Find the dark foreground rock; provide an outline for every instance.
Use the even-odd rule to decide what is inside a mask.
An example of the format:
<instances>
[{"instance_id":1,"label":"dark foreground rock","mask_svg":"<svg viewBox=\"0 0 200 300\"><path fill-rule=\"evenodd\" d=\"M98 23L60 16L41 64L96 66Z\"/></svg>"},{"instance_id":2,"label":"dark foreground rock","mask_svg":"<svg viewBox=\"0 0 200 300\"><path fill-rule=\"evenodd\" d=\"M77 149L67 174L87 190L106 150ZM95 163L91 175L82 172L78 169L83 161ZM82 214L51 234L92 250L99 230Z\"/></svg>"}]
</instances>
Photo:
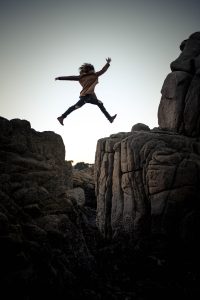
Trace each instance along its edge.
<instances>
[{"instance_id":1,"label":"dark foreground rock","mask_svg":"<svg viewBox=\"0 0 200 300\"><path fill-rule=\"evenodd\" d=\"M191 260L183 261L184 251L175 247L166 252L166 242L161 235L153 240L143 240L143 245L137 248L134 244L124 240L106 241L99 233L96 226L96 211L91 208L91 203L81 203L82 193L89 183L94 174L91 168L84 181L82 173L73 177L71 163L65 161L65 149L61 138L53 132L37 132L30 127L30 123L24 120L7 120L0 117L0 165L1 169L0 182L0 299L20 299L25 300L52 299L103 299L149 299L150 296L156 298L171 296L177 293L182 297L191 296L198 283L198 268L194 273L194 267ZM130 138L133 133L122 133L116 137L114 134L113 139L119 142L124 137ZM132 128L142 130L141 134L145 135L148 128L140 125Z\"/></svg>"},{"instance_id":2,"label":"dark foreground rock","mask_svg":"<svg viewBox=\"0 0 200 300\"><path fill-rule=\"evenodd\" d=\"M31 128L28 121L16 119L9 121L4 118L0 118L0 225L0 276L1 292L5 291L4 299L12 299L11 293L22 299L38 299L45 298L58 299L65 296L75 297L78 293L75 287L82 277L89 280L94 276L95 262L93 251L97 232L95 224L95 210L78 206L76 201L75 194L71 193L73 187L72 178L72 168L71 163L65 161L65 149L61 137L52 132L37 132Z\"/></svg>"}]
</instances>

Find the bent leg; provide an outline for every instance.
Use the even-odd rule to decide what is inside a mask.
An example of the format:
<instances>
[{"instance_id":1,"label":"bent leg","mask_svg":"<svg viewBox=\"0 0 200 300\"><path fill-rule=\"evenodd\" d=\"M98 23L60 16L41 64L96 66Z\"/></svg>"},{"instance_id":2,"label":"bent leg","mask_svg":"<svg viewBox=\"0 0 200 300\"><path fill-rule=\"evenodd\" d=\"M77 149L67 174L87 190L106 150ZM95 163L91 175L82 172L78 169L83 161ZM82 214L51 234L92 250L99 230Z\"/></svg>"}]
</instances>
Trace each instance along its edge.
<instances>
[{"instance_id":1,"label":"bent leg","mask_svg":"<svg viewBox=\"0 0 200 300\"><path fill-rule=\"evenodd\" d=\"M86 102L85 103L84 99L80 99L77 103L68 108L67 111L65 111L62 115L63 118L66 118L67 116L68 115L75 110L83 106Z\"/></svg>"},{"instance_id":2,"label":"bent leg","mask_svg":"<svg viewBox=\"0 0 200 300\"><path fill-rule=\"evenodd\" d=\"M96 103L95 103L100 109L107 119L110 121L112 117L111 116L107 111L104 106L102 102L100 100L96 99Z\"/></svg>"},{"instance_id":3,"label":"bent leg","mask_svg":"<svg viewBox=\"0 0 200 300\"><path fill-rule=\"evenodd\" d=\"M95 96L91 95L88 95L87 99L87 103L90 103L98 106L108 120L112 123L116 117L116 115L112 116L108 113L104 106L102 102L96 98L96 94Z\"/></svg>"},{"instance_id":4,"label":"bent leg","mask_svg":"<svg viewBox=\"0 0 200 300\"><path fill-rule=\"evenodd\" d=\"M98 106L103 113L110 122L111 117L109 113L106 110L102 102L96 98L96 94L95 96L91 95L88 95L87 98L87 103L93 104Z\"/></svg>"}]
</instances>

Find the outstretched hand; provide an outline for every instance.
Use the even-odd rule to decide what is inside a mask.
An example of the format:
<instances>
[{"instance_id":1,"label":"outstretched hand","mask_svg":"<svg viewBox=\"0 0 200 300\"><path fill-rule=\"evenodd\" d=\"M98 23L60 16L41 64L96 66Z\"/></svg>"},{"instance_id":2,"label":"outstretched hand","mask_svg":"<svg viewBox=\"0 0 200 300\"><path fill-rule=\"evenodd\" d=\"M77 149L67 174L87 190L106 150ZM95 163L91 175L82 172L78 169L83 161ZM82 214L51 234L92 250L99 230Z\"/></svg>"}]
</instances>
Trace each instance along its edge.
<instances>
[{"instance_id":1,"label":"outstretched hand","mask_svg":"<svg viewBox=\"0 0 200 300\"><path fill-rule=\"evenodd\" d=\"M110 63L111 62L111 58L107 57L109 58L106 58L107 63Z\"/></svg>"}]
</instances>

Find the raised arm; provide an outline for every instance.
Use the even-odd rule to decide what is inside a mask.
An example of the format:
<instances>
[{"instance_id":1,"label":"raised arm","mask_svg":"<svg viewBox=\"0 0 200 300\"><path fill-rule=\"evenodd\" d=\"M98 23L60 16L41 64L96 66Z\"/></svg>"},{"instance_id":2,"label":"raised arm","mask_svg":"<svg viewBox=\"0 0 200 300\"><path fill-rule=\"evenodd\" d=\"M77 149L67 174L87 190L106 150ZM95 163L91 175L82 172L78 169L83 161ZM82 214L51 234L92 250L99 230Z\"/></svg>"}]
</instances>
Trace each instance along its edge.
<instances>
[{"instance_id":1,"label":"raised arm","mask_svg":"<svg viewBox=\"0 0 200 300\"><path fill-rule=\"evenodd\" d=\"M55 80L65 80L78 81L79 80L79 76L59 76L61 77L56 77Z\"/></svg>"},{"instance_id":2,"label":"raised arm","mask_svg":"<svg viewBox=\"0 0 200 300\"><path fill-rule=\"evenodd\" d=\"M99 76L105 73L109 67L110 66L111 58L107 58L106 60L107 62L104 66L100 71L96 72L96 75Z\"/></svg>"}]
</instances>

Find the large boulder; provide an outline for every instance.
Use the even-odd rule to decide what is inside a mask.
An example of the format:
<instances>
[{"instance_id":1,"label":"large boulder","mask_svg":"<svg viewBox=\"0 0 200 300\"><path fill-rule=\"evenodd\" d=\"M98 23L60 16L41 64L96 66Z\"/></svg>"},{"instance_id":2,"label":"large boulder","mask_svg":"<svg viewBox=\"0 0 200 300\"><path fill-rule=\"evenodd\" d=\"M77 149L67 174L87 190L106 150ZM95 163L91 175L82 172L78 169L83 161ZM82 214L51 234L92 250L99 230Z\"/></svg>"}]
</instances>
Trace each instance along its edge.
<instances>
[{"instance_id":1,"label":"large boulder","mask_svg":"<svg viewBox=\"0 0 200 300\"><path fill-rule=\"evenodd\" d=\"M172 72L167 75L160 93L162 94L158 110L158 123L160 128L164 130L168 130L190 136L200 136L200 103L200 90L199 86L200 80L199 76L200 72L200 32L195 32L187 40L182 41L180 48L182 52L176 60L171 63L171 68Z\"/></svg>"},{"instance_id":2,"label":"large boulder","mask_svg":"<svg viewBox=\"0 0 200 300\"><path fill-rule=\"evenodd\" d=\"M93 165L88 165L88 166L80 170L76 169L78 168L73 168L73 189L80 188L84 190L85 197L85 200L84 205L92 208L96 209L96 201L95 190L94 173L94 169Z\"/></svg>"},{"instance_id":3,"label":"large boulder","mask_svg":"<svg viewBox=\"0 0 200 300\"><path fill-rule=\"evenodd\" d=\"M186 239L190 236L194 243L198 242L198 236L200 233L200 227L196 225L200 211L200 205L199 201L200 197L199 185L200 163L200 146L199 139L191 138L168 132L154 129L150 131L135 131L120 140L117 134L114 141L113 136L98 140L96 155L96 165L95 163L97 206L97 224L102 234L105 238L119 239L124 237L130 240L136 241L155 233L167 236L174 239ZM190 215L196 220L193 225L189 224Z\"/></svg>"}]
</instances>

